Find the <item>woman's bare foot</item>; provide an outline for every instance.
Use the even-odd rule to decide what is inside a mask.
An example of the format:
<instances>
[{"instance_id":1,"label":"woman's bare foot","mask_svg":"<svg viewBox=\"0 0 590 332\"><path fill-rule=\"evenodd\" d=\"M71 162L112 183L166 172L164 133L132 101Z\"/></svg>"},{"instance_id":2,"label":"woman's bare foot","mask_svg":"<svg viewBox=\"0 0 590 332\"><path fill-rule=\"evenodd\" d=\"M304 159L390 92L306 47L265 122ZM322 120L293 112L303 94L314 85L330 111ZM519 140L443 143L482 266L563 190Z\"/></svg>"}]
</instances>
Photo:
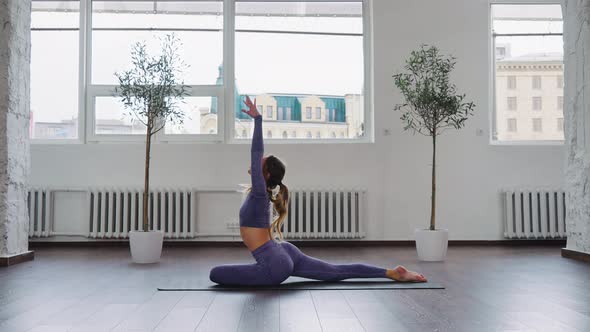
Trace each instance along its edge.
<instances>
[{"instance_id":1,"label":"woman's bare foot","mask_svg":"<svg viewBox=\"0 0 590 332\"><path fill-rule=\"evenodd\" d=\"M387 270L387 277L391 279L396 281L407 282L426 282L427 280L423 275L413 271L408 270L402 266L398 266L391 270Z\"/></svg>"}]
</instances>

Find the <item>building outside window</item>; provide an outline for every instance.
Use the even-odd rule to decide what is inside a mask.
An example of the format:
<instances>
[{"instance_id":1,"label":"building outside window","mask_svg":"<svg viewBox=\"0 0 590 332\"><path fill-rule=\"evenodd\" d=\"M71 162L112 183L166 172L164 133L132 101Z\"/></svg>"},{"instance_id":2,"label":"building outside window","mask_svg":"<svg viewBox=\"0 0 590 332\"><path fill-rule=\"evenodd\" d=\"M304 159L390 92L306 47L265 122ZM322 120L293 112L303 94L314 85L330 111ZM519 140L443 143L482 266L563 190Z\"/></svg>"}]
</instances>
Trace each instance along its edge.
<instances>
[{"instance_id":1,"label":"building outside window","mask_svg":"<svg viewBox=\"0 0 590 332\"><path fill-rule=\"evenodd\" d=\"M557 121L557 131L562 132L563 132L564 128L564 118L558 118Z\"/></svg>"},{"instance_id":2,"label":"building outside window","mask_svg":"<svg viewBox=\"0 0 590 332\"><path fill-rule=\"evenodd\" d=\"M564 80L562 75L558 75L560 76L557 76L557 83L556 87L559 89L563 89L564 85Z\"/></svg>"},{"instance_id":3,"label":"building outside window","mask_svg":"<svg viewBox=\"0 0 590 332\"><path fill-rule=\"evenodd\" d=\"M285 118L284 120L291 121L292 119L292 111L291 107L286 107L285 109L286 113Z\"/></svg>"},{"instance_id":4,"label":"building outside window","mask_svg":"<svg viewBox=\"0 0 590 332\"><path fill-rule=\"evenodd\" d=\"M277 107L277 116L279 121L284 120L285 120L285 116L284 109L283 107Z\"/></svg>"},{"instance_id":5,"label":"building outside window","mask_svg":"<svg viewBox=\"0 0 590 332\"><path fill-rule=\"evenodd\" d=\"M494 56L493 77L495 102L492 111L492 142L560 141L564 140L563 131L548 130L534 131L531 125L521 125L516 131L516 118L513 111L518 110L518 121L526 124L533 123L533 118L539 118L544 122L551 123L561 116L562 110L559 105L554 106L555 101L559 102L558 96L563 96L563 23L560 4L520 3L521 4L491 3L492 38L494 46ZM542 110L551 111L541 113Z\"/></svg>"},{"instance_id":6,"label":"building outside window","mask_svg":"<svg viewBox=\"0 0 590 332\"><path fill-rule=\"evenodd\" d=\"M542 109L542 97L538 96L534 96L536 97L532 97L532 107L533 111L541 111Z\"/></svg>"},{"instance_id":7,"label":"building outside window","mask_svg":"<svg viewBox=\"0 0 590 332\"><path fill-rule=\"evenodd\" d=\"M273 118L273 106L267 106L266 110L267 112L267 118Z\"/></svg>"},{"instance_id":8,"label":"building outside window","mask_svg":"<svg viewBox=\"0 0 590 332\"><path fill-rule=\"evenodd\" d=\"M542 126L542 118L533 118L532 121L533 127L533 131L536 132L541 132L543 131Z\"/></svg>"},{"instance_id":9,"label":"building outside window","mask_svg":"<svg viewBox=\"0 0 590 332\"><path fill-rule=\"evenodd\" d=\"M500 58L500 59L506 56L507 52L506 51L506 47L504 46L498 46L497 48L496 46L495 52L496 58Z\"/></svg>"},{"instance_id":10,"label":"building outside window","mask_svg":"<svg viewBox=\"0 0 590 332\"><path fill-rule=\"evenodd\" d=\"M512 133L517 132L517 119L513 118L509 118L508 120L507 118L507 131Z\"/></svg>"},{"instance_id":11,"label":"building outside window","mask_svg":"<svg viewBox=\"0 0 590 332\"><path fill-rule=\"evenodd\" d=\"M538 90L542 88L542 83L541 76L540 76L537 75L532 77L532 88Z\"/></svg>"},{"instance_id":12,"label":"building outside window","mask_svg":"<svg viewBox=\"0 0 590 332\"><path fill-rule=\"evenodd\" d=\"M507 88L511 90L516 89L516 76L512 75L508 76L507 77Z\"/></svg>"},{"instance_id":13,"label":"building outside window","mask_svg":"<svg viewBox=\"0 0 590 332\"><path fill-rule=\"evenodd\" d=\"M510 111L516 111L517 109L517 97L511 96L512 97L507 97L507 105L508 105L507 109Z\"/></svg>"}]
</instances>

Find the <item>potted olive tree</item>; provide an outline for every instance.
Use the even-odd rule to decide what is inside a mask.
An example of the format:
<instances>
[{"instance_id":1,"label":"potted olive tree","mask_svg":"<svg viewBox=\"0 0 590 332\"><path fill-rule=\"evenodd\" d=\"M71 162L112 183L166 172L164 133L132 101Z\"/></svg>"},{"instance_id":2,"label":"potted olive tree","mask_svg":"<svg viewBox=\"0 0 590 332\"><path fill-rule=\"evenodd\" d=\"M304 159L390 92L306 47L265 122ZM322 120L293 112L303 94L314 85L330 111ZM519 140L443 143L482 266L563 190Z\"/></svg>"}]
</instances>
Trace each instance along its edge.
<instances>
[{"instance_id":1,"label":"potted olive tree","mask_svg":"<svg viewBox=\"0 0 590 332\"><path fill-rule=\"evenodd\" d=\"M422 45L419 50L412 51L402 73L398 73L393 76L395 85L401 92L404 98L404 102L395 106L395 111L401 111L401 119L404 124L404 130L409 130L428 137L432 139L431 213L429 229L419 229L415 231L417 251L420 259L424 261L440 261L445 259L448 245L448 229L436 229L436 149L437 137L448 129L458 129L462 128L469 116L473 114L474 103L465 101L465 94L458 94L455 84L450 83L449 76L456 62L454 57L442 55L436 47L432 46Z\"/></svg>"},{"instance_id":2,"label":"potted olive tree","mask_svg":"<svg viewBox=\"0 0 590 332\"><path fill-rule=\"evenodd\" d=\"M119 96L127 111L125 116L131 117L132 121L138 121L144 125L146 129L144 178L142 226L140 230L130 232L129 236L132 259L136 263L154 263L159 261L161 254L163 242L163 231L150 229L148 215L148 200L149 194L151 145L153 136L168 124L179 125L183 123L184 115L179 105L187 94L187 88L180 79L183 70L187 67L180 58L179 53L180 41L173 33L161 38L161 50L159 54L153 55L148 54L146 42L139 42L133 45L131 52L132 64L131 69L115 74L120 84L115 89L115 96Z\"/></svg>"}]
</instances>

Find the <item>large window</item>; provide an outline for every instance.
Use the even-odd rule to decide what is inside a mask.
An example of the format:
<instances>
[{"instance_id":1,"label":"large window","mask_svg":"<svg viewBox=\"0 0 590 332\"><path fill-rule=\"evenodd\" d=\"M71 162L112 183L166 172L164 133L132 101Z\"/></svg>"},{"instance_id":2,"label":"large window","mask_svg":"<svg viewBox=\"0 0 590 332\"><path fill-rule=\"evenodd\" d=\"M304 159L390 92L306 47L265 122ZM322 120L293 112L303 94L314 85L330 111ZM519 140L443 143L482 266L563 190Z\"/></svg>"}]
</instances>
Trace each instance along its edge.
<instances>
[{"instance_id":1,"label":"large window","mask_svg":"<svg viewBox=\"0 0 590 332\"><path fill-rule=\"evenodd\" d=\"M78 116L80 107L79 94L79 38L80 6L79 1L33 1L32 5L31 26L31 69L30 134L31 138L44 140L67 139L75 139L79 138Z\"/></svg>"},{"instance_id":2,"label":"large window","mask_svg":"<svg viewBox=\"0 0 590 332\"><path fill-rule=\"evenodd\" d=\"M563 88L563 46L562 33L563 25L560 4L492 4L492 21L495 63L495 110L493 126L493 140L503 142L518 141L522 142L541 141L556 141L563 140L563 131L557 126L543 128L541 123L556 123L562 118ZM515 119L516 100L524 104L518 106L519 111ZM516 126L517 121L523 123L532 123L532 126Z\"/></svg>"},{"instance_id":3,"label":"large window","mask_svg":"<svg viewBox=\"0 0 590 332\"><path fill-rule=\"evenodd\" d=\"M218 139L219 125L218 114L223 87L223 1L109 1L92 1L91 30L90 84L88 94L91 99L89 111L91 121L90 125L89 140L118 140L120 135L142 139L145 134L145 126L125 114L116 97L110 96L117 81L113 73L125 70L131 66L130 52L133 45L139 41L145 41L149 51L158 52L161 37L174 32L183 45L178 49L184 62L188 65L180 79L192 88L180 107L185 116L183 125L169 125L156 136L156 140L176 140L196 135Z\"/></svg>"},{"instance_id":4,"label":"large window","mask_svg":"<svg viewBox=\"0 0 590 332\"><path fill-rule=\"evenodd\" d=\"M138 41L147 41L148 48L155 49L160 45L157 37L173 32L179 37L183 44L180 50L182 58L189 66L185 73L184 80L186 84L223 84L218 78L218 67L223 63L223 3L218 1L92 1L92 84L113 84L117 82L113 73L127 69L131 63L129 54L131 45Z\"/></svg>"},{"instance_id":5,"label":"large window","mask_svg":"<svg viewBox=\"0 0 590 332\"><path fill-rule=\"evenodd\" d=\"M363 137L364 109L362 96L365 90L364 66L363 1L300 1L243 1L237 0L235 4L235 67L236 89L240 96L245 94L269 101L277 105L277 121L264 124L282 132L288 128L296 128L301 132L319 129L323 132L347 132L349 140ZM332 109L331 118L322 118L320 109ZM313 118L312 110L316 113L314 122L306 121ZM243 124L237 122L236 129ZM334 138L331 134L325 138ZM281 135L285 138L294 136Z\"/></svg>"},{"instance_id":6,"label":"large window","mask_svg":"<svg viewBox=\"0 0 590 332\"><path fill-rule=\"evenodd\" d=\"M168 126L156 135L155 141L227 141L248 138L254 122L242 111L245 95L257 99L260 112L267 118L265 136L276 140L304 138L303 133L321 131L324 139L333 138L332 132L345 133L344 140L367 138L364 95L369 87L365 69L370 67L365 52L369 49L364 28L366 19L363 0L322 1L250 0L127 0L101 0L58 1L32 0L31 135L32 139L77 140L82 142L121 141L140 141L145 139L145 126L128 115L114 91L118 81L113 73L124 71L131 66L130 51L136 42L146 42L149 51L159 52L160 37L174 32L182 44L179 50L184 61L188 66L180 79L190 88L181 109L186 116L183 125ZM324 117L322 109L329 110Z\"/></svg>"}]
</instances>

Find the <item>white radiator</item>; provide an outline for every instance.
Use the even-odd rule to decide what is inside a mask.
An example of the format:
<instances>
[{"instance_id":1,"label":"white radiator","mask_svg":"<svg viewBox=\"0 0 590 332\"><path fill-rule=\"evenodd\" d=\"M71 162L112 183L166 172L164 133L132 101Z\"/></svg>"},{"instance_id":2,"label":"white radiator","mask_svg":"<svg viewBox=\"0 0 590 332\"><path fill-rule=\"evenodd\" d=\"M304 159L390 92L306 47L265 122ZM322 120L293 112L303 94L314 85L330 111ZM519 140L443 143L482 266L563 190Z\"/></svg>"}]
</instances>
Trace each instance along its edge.
<instances>
[{"instance_id":1,"label":"white radiator","mask_svg":"<svg viewBox=\"0 0 590 332\"><path fill-rule=\"evenodd\" d=\"M27 205L29 216L29 238L49 237L52 233L52 193L50 190L43 188L33 188L28 191Z\"/></svg>"},{"instance_id":2,"label":"white radiator","mask_svg":"<svg viewBox=\"0 0 590 332\"><path fill-rule=\"evenodd\" d=\"M283 225L283 235L288 239L331 239L362 238L366 235L363 231L363 223L366 219L364 213L366 191L362 190L295 190L290 192L290 202L288 216Z\"/></svg>"},{"instance_id":3,"label":"white radiator","mask_svg":"<svg viewBox=\"0 0 590 332\"><path fill-rule=\"evenodd\" d=\"M143 189L92 189L88 192L89 212L89 238L127 238L129 231L142 229L143 201ZM164 231L164 238L194 238L193 226L191 222L191 216L194 210L193 203L193 194L191 190L178 190L155 189L150 191L148 207L150 230L159 230Z\"/></svg>"},{"instance_id":4,"label":"white radiator","mask_svg":"<svg viewBox=\"0 0 590 332\"><path fill-rule=\"evenodd\" d=\"M509 238L566 238L565 207L565 191L558 189L518 189L516 190L505 190L503 193L504 198L505 220L505 228L504 237Z\"/></svg>"}]
</instances>

